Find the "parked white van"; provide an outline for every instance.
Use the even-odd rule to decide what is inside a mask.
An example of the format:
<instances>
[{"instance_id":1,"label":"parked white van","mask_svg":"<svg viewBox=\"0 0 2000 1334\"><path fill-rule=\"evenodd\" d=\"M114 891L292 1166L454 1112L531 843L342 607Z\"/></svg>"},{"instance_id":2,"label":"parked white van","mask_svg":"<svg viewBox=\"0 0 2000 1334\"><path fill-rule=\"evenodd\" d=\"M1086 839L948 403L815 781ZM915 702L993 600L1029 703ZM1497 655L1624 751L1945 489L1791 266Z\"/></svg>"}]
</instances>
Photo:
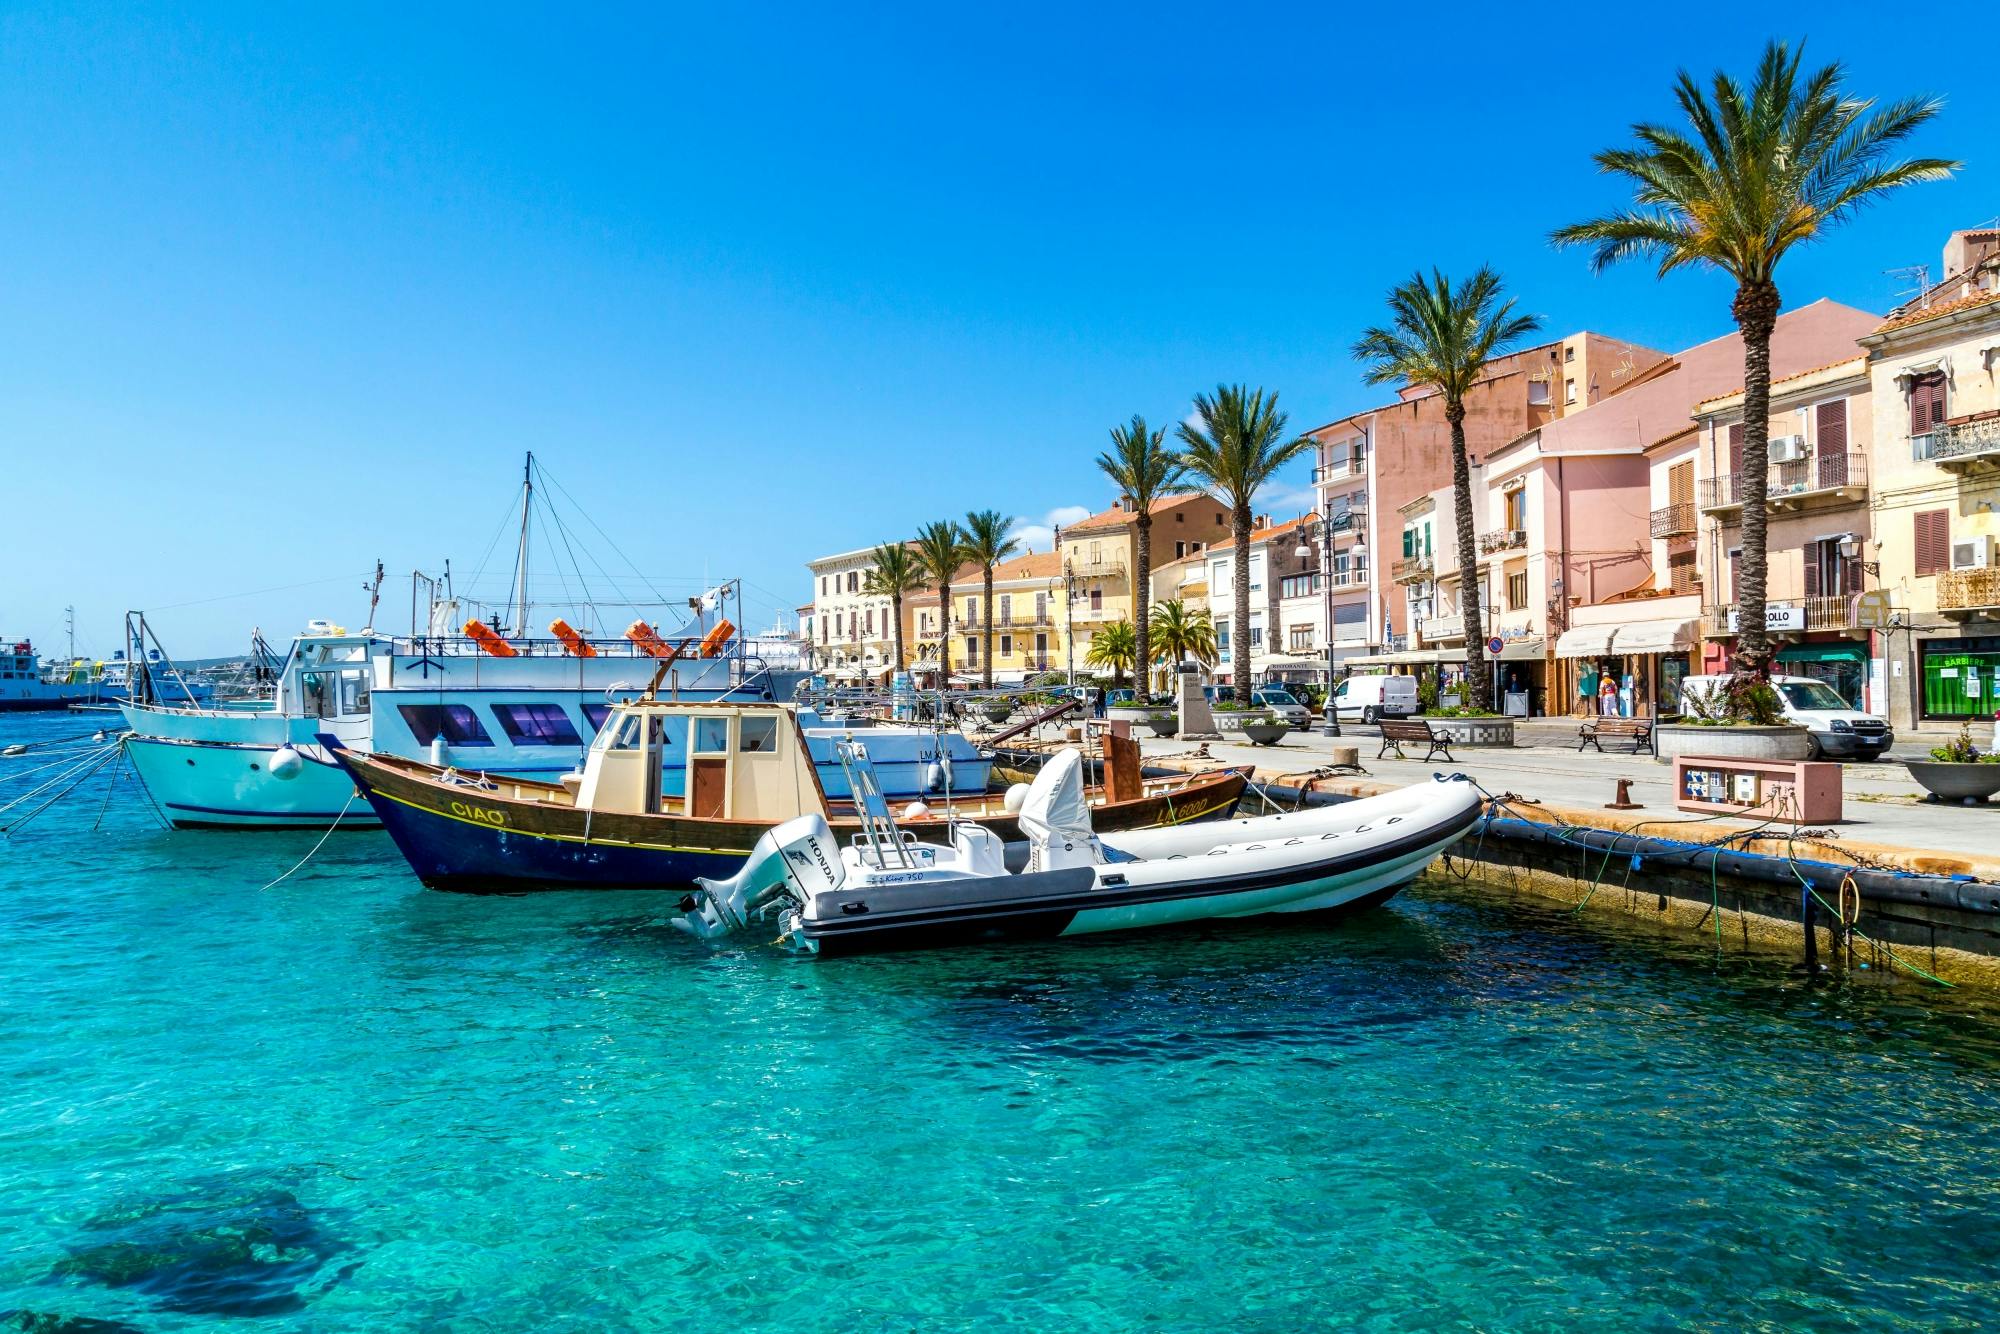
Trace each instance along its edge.
<instances>
[{"instance_id":1,"label":"parked white van","mask_svg":"<svg viewBox=\"0 0 2000 1334\"><path fill-rule=\"evenodd\" d=\"M1349 676L1338 682L1326 705L1341 722L1358 721L1372 725L1384 718L1406 718L1416 714L1419 706L1417 682L1415 676L1394 674L1366 674Z\"/></svg>"},{"instance_id":2,"label":"parked white van","mask_svg":"<svg viewBox=\"0 0 2000 1334\"><path fill-rule=\"evenodd\" d=\"M1833 689L1820 680L1798 676L1774 675L1771 679L1787 719L1808 729L1814 759L1845 756L1870 761L1887 752L1894 743L1894 735L1886 719L1851 708ZM1682 687L1684 711L1699 712L1701 703L1728 678L1718 675L1684 677Z\"/></svg>"}]
</instances>

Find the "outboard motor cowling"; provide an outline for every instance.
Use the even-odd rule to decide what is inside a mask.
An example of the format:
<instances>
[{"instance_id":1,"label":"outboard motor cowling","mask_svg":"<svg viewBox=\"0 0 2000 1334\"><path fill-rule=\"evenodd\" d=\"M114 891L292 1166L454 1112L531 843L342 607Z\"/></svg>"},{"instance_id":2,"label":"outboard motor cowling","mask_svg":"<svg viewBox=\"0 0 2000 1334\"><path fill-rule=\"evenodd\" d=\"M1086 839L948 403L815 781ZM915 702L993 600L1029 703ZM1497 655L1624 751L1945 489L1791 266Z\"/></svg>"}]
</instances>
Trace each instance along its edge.
<instances>
[{"instance_id":1,"label":"outboard motor cowling","mask_svg":"<svg viewBox=\"0 0 2000 1334\"><path fill-rule=\"evenodd\" d=\"M761 836L735 876L717 879L697 878L697 890L682 902L682 914L673 924L703 940L716 940L732 934L786 906L803 910L817 893L842 888L846 877L834 835L823 816L811 813L779 824Z\"/></svg>"}]
</instances>

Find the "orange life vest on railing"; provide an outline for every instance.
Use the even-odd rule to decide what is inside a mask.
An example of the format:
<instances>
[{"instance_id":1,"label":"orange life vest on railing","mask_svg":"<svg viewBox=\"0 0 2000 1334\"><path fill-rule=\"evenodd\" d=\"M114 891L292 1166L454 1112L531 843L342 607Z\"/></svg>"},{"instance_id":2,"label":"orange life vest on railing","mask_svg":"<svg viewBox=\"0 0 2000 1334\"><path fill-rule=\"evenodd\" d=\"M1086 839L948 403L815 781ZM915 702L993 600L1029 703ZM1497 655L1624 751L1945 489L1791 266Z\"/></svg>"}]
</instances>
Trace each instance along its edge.
<instances>
[{"instance_id":1,"label":"orange life vest on railing","mask_svg":"<svg viewBox=\"0 0 2000 1334\"><path fill-rule=\"evenodd\" d=\"M633 622L625 631L625 637L645 653L652 657L661 658L673 655L674 650L642 619Z\"/></svg>"},{"instance_id":2,"label":"orange life vest on railing","mask_svg":"<svg viewBox=\"0 0 2000 1334\"><path fill-rule=\"evenodd\" d=\"M714 657L727 642L734 632L734 626L724 618L708 632L701 642L696 656L704 658Z\"/></svg>"},{"instance_id":3,"label":"orange life vest on railing","mask_svg":"<svg viewBox=\"0 0 2000 1334\"><path fill-rule=\"evenodd\" d=\"M475 642L484 652L497 657L509 657L518 656L517 650L496 632L476 618L467 621L463 627L464 634Z\"/></svg>"},{"instance_id":4,"label":"orange life vest on railing","mask_svg":"<svg viewBox=\"0 0 2000 1334\"><path fill-rule=\"evenodd\" d=\"M597 657L597 650L577 631L563 619L558 618L549 625L550 631L564 646L569 654L579 657Z\"/></svg>"}]
</instances>

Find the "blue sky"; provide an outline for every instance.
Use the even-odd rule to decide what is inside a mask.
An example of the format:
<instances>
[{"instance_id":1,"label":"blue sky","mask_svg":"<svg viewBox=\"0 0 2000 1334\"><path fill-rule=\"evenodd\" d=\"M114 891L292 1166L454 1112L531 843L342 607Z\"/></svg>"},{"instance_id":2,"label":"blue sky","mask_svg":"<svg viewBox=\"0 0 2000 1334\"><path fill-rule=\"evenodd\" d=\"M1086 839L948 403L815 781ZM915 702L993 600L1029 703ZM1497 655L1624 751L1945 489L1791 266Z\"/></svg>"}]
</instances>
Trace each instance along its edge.
<instances>
[{"instance_id":1,"label":"blue sky","mask_svg":"<svg viewBox=\"0 0 2000 1334\"><path fill-rule=\"evenodd\" d=\"M926 520L989 506L1032 519L1110 499L1090 462L1110 426L1137 411L1168 424L1219 379L1274 387L1302 429L1374 401L1345 352L1390 285L1422 263L1459 271L1490 260L1554 330L1590 327L1670 350L1726 331L1728 288L1718 276L1591 275L1582 256L1548 248L1549 228L1620 202L1588 158L1637 119L1665 117L1674 69L1747 68L1768 32L1706 10L1699 21L1592 19L1573 28L1494 10L1285 7L652 6L571 16L552 8L202 6L187 9L11 6L0 14L0 471L0 632L55 642L70 602L84 647L109 650L125 607L147 608L170 649L192 656L236 650L254 623L280 638L316 614L358 624L361 576L379 556L391 572L386 604L407 607L407 570L480 562L530 448L657 589L672 595L740 574L756 626L807 597L805 558L906 535ZM2000 214L1990 144L2000 90L1973 62L1915 60L1878 7L1819 6L1809 15L1810 56L1847 61L1860 92L1943 94L1947 112L1919 148L1969 160L1959 181L1914 190L1789 262L1780 279L1789 304L1824 295L1881 311L1906 284L1884 270L1937 260L1947 232ZM495 556L478 591L499 595L511 563ZM628 567L593 535L606 568Z\"/></svg>"}]
</instances>

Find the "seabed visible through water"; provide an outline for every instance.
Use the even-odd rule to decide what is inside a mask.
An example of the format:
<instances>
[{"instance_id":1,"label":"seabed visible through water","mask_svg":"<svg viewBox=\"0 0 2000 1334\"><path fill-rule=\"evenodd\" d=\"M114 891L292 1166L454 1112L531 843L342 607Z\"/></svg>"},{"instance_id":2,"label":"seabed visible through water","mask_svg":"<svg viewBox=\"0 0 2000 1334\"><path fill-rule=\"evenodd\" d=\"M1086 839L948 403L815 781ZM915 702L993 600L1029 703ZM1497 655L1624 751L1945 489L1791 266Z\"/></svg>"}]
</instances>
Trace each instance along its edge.
<instances>
[{"instance_id":1,"label":"seabed visible through water","mask_svg":"<svg viewBox=\"0 0 2000 1334\"><path fill-rule=\"evenodd\" d=\"M1384 909L1340 924L1216 925L1170 934L819 963L754 949L713 952L667 928L654 896L623 894L472 898L422 891L379 833L337 835L296 876L262 889L307 852L315 835L165 833L130 786L54 808L0 848L0 1293L1 1329L416 1330L1181 1328L1670 1326L1973 1327L2000 1315L1991 1256L2000 1250L2000 992L1855 969L1812 983L1793 975L1798 937L1726 915L1722 940L1634 887L1600 890L1583 912L1505 878L1432 876ZM0 719L0 742L74 729L60 719Z\"/></svg>"}]
</instances>

